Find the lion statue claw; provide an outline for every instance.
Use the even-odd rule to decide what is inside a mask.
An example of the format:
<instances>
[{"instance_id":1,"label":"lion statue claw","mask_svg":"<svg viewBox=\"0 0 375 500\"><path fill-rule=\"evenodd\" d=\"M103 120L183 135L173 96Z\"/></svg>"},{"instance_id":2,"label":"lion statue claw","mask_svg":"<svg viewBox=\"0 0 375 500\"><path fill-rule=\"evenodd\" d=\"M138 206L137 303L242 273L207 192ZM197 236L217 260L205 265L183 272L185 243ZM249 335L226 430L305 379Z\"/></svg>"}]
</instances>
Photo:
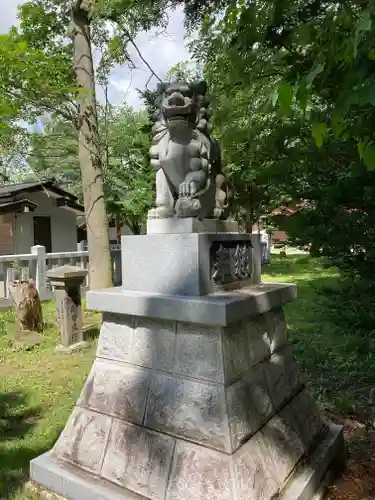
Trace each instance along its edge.
<instances>
[{"instance_id":1,"label":"lion statue claw","mask_svg":"<svg viewBox=\"0 0 375 500\"><path fill-rule=\"evenodd\" d=\"M208 102L206 97L207 87L205 81L162 83L158 85L159 97L155 100L156 110L155 115L156 121L153 127L153 138L150 150L151 164L156 171L156 207L149 211L148 218L188 217L205 218L227 218L230 199L232 195L230 184L221 172L220 149L218 143L210 138L210 126L208 122Z\"/></svg>"}]
</instances>

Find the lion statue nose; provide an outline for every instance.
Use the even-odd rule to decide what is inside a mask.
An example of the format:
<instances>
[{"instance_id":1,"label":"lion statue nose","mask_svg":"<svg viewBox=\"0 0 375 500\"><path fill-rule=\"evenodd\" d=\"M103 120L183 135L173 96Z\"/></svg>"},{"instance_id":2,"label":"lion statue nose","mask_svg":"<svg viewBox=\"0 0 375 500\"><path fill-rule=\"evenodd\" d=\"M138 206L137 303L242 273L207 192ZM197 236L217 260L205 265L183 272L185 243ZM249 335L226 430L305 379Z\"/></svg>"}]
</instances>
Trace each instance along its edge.
<instances>
[{"instance_id":1,"label":"lion statue nose","mask_svg":"<svg viewBox=\"0 0 375 500\"><path fill-rule=\"evenodd\" d=\"M184 106L185 104L185 100L181 93L177 92L175 92L169 96L168 100L168 104L171 106Z\"/></svg>"}]
</instances>

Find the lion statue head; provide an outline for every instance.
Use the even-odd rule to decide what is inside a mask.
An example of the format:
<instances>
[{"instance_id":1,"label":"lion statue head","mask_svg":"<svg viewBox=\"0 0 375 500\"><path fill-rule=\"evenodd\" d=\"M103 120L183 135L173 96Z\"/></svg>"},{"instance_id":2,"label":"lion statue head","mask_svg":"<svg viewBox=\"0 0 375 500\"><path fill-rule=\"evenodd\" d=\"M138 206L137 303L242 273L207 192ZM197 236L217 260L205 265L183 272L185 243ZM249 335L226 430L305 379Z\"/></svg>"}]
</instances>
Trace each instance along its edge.
<instances>
[{"instance_id":1,"label":"lion statue head","mask_svg":"<svg viewBox=\"0 0 375 500\"><path fill-rule=\"evenodd\" d=\"M208 122L210 115L209 106L209 102L206 95L207 91L207 85L205 81L194 81L192 82L175 82L167 83L163 82L158 84L157 89L158 95L155 100L155 111L154 115L155 123L153 127L153 133L156 134L166 129L170 129L176 127L188 127L192 129L197 129L209 137L212 128Z\"/></svg>"}]
</instances>

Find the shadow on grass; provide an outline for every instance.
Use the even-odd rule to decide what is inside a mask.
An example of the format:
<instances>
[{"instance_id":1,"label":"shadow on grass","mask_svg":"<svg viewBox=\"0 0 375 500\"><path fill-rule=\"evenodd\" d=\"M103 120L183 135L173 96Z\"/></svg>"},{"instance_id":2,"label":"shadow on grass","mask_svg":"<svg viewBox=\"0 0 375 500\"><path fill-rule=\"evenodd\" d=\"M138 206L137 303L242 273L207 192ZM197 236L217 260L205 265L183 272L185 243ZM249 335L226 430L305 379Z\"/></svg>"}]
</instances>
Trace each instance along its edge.
<instances>
[{"instance_id":1,"label":"shadow on grass","mask_svg":"<svg viewBox=\"0 0 375 500\"><path fill-rule=\"evenodd\" d=\"M3 441L13 439L17 439L25 435L33 426L37 421L41 412L41 408L37 407L24 409L26 402L26 396L19 392L12 392L10 393L0 394L0 441Z\"/></svg>"},{"instance_id":2,"label":"shadow on grass","mask_svg":"<svg viewBox=\"0 0 375 500\"><path fill-rule=\"evenodd\" d=\"M100 327L96 325L90 325L85 328L84 329L84 336L86 340L92 340L90 341L97 339L99 336L100 331Z\"/></svg>"},{"instance_id":3,"label":"shadow on grass","mask_svg":"<svg viewBox=\"0 0 375 500\"><path fill-rule=\"evenodd\" d=\"M344 416L354 416L361 420L373 419L375 415L375 313L374 305L375 289L364 282L355 282L341 275L337 269L325 266L323 260L293 256L286 259L273 258L271 265L266 268L267 280L292 281L298 285L298 300L284 307L288 324L290 339L294 347L294 352L302 368L305 380L310 386L323 408L338 412Z\"/></svg>"},{"instance_id":4,"label":"shadow on grass","mask_svg":"<svg viewBox=\"0 0 375 500\"><path fill-rule=\"evenodd\" d=\"M0 499L5 500L12 498L14 493L22 487L24 483L28 478L30 460L53 445L54 440L49 440L43 448L26 446L27 441L26 436L34 427L41 416L41 408L37 406L33 407L28 407L27 395L20 392L0 393Z\"/></svg>"}]
</instances>

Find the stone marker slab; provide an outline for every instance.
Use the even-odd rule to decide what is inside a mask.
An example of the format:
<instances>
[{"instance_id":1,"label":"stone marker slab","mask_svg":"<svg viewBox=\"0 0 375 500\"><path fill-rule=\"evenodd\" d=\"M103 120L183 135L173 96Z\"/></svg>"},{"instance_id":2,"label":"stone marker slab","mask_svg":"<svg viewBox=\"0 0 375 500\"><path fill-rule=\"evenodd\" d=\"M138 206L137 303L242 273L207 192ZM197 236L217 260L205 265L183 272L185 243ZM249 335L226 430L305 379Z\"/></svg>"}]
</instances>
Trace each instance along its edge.
<instances>
[{"instance_id":1,"label":"stone marker slab","mask_svg":"<svg viewBox=\"0 0 375 500\"><path fill-rule=\"evenodd\" d=\"M60 344L57 348L58 351L69 353L87 347L84 337L83 326L83 318L81 302L81 286L89 271L78 267L66 265L50 269L46 274L54 290L54 295L56 303L56 316L60 340Z\"/></svg>"}]
</instances>

